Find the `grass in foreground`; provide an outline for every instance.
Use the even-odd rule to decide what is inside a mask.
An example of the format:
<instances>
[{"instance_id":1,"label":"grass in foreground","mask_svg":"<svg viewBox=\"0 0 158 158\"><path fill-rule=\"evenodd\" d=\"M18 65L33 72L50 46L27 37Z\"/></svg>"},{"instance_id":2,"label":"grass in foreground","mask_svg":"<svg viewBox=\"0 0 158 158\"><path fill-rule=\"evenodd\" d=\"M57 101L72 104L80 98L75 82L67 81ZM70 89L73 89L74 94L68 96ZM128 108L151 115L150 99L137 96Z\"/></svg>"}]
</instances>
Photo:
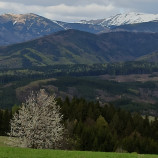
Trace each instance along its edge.
<instances>
[{"instance_id":1,"label":"grass in foreground","mask_svg":"<svg viewBox=\"0 0 158 158\"><path fill-rule=\"evenodd\" d=\"M158 156L154 155L141 155L133 153L134 154L122 153L113 153L95 152L91 152L73 151L68 151L50 150L40 150L20 148L2 147L0 149L0 158L157 158Z\"/></svg>"}]
</instances>

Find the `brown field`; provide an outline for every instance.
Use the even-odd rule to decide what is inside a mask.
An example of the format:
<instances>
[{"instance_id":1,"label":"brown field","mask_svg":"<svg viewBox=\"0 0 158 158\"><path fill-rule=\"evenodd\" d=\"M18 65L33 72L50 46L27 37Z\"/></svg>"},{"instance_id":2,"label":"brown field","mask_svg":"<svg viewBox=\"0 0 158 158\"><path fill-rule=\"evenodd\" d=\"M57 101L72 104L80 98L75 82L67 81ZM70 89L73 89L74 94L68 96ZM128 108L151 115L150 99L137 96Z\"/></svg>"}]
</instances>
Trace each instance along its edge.
<instances>
[{"instance_id":1,"label":"brown field","mask_svg":"<svg viewBox=\"0 0 158 158\"><path fill-rule=\"evenodd\" d=\"M113 76L109 75L101 75L100 78L106 80L111 80L119 82L137 82L135 81L141 82L154 81L158 81L158 73L153 73L155 74L150 75L152 74L140 74L124 75Z\"/></svg>"}]
</instances>

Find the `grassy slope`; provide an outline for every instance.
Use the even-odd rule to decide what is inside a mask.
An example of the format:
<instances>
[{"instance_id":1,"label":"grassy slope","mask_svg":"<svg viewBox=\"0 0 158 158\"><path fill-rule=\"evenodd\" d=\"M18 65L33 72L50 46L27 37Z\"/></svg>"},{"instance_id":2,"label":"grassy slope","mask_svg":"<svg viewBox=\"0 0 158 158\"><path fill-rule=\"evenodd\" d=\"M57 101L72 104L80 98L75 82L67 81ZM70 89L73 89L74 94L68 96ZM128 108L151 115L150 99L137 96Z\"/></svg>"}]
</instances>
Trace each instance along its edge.
<instances>
[{"instance_id":1,"label":"grassy slope","mask_svg":"<svg viewBox=\"0 0 158 158\"><path fill-rule=\"evenodd\" d=\"M158 60L158 52L157 51L143 56L142 56L135 61L142 61L153 62L157 62Z\"/></svg>"},{"instance_id":2,"label":"grassy slope","mask_svg":"<svg viewBox=\"0 0 158 158\"><path fill-rule=\"evenodd\" d=\"M126 153L114 153L96 152L91 152L73 151L67 151L49 150L40 150L21 148L17 148L7 147L4 142L7 140L7 137L0 136L0 158L156 158L156 155L141 155L134 153L130 154Z\"/></svg>"},{"instance_id":3,"label":"grassy slope","mask_svg":"<svg viewBox=\"0 0 158 158\"><path fill-rule=\"evenodd\" d=\"M116 153L112 153L94 152L90 152L72 151L63 151L45 150L37 150L29 149L13 148L4 147L0 148L0 158L155 158L158 156L154 155L146 155L130 154L122 153L124 154Z\"/></svg>"},{"instance_id":4,"label":"grassy slope","mask_svg":"<svg viewBox=\"0 0 158 158\"><path fill-rule=\"evenodd\" d=\"M4 137L4 136L0 136L0 148L2 147L8 146L5 144L5 142L7 140L7 137ZM0 149L0 150L2 150ZM0 158L1 158L1 157Z\"/></svg>"}]
</instances>

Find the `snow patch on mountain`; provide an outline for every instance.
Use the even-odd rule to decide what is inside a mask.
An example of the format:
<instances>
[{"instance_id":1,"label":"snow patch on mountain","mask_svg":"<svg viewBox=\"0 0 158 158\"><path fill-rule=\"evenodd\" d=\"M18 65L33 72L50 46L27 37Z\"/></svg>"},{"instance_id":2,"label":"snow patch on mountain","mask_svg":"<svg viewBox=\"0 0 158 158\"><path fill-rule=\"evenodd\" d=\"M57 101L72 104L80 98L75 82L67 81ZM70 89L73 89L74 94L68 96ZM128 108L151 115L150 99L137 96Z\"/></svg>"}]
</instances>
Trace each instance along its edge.
<instances>
[{"instance_id":1,"label":"snow patch on mountain","mask_svg":"<svg viewBox=\"0 0 158 158\"><path fill-rule=\"evenodd\" d=\"M64 29L64 30L68 30L64 27L64 22L62 22L53 20L51 21L55 23Z\"/></svg>"},{"instance_id":2,"label":"snow patch on mountain","mask_svg":"<svg viewBox=\"0 0 158 158\"><path fill-rule=\"evenodd\" d=\"M14 25L18 22L16 21L14 21L13 24Z\"/></svg>"}]
</instances>

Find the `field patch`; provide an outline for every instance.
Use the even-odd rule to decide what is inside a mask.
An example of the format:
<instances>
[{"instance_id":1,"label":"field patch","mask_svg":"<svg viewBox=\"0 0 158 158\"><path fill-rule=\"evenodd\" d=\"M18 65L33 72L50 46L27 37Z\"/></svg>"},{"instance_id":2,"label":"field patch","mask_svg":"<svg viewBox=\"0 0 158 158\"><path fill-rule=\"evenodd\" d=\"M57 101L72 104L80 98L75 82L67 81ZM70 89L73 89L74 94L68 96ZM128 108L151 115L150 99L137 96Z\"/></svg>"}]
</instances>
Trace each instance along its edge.
<instances>
[{"instance_id":1,"label":"field patch","mask_svg":"<svg viewBox=\"0 0 158 158\"><path fill-rule=\"evenodd\" d=\"M138 74L122 75L113 76L111 75L101 75L100 78L104 80L109 80L119 82L143 82L154 81L158 81L158 73L155 73L151 74Z\"/></svg>"}]
</instances>

